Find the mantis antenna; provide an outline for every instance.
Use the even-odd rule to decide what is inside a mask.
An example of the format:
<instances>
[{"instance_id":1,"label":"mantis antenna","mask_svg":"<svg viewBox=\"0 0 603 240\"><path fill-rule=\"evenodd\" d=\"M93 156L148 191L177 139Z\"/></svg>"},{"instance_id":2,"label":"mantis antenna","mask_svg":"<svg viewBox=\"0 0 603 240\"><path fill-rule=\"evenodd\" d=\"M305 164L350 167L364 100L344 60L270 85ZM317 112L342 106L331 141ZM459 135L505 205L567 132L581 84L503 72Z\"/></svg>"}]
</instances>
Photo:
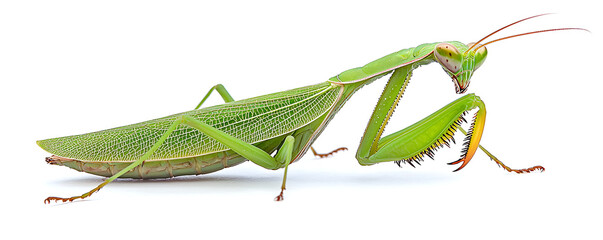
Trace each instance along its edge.
<instances>
[{"instance_id":1,"label":"mantis antenna","mask_svg":"<svg viewBox=\"0 0 603 240\"><path fill-rule=\"evenodd\" d=\"M487 42L475 49L474 51L476 51L481 48L484 47L489 44L503 40L521 36L539 33L556 31L569 30L581 30L585 31L590 32L589 30L582 28L558 28L554 29L551 29L541 30L523 33L514 35L508 36L494 40Z\"/></svg>"},{"instance_id":2,"label":"mantis antenna","mask_svg":"<svg viewBox=\"0 0 603 240\"><path fill-rule=\"evenodd\" d=\"M483 47L484 47L489 44L499 41L516 37L527 35L546 32L566 30L582 30L590 32L589 30L581 28L558 28L554 29L540 30L513 35L501 38L484 43L486 44L481 45L472 51L476 51ZM504 29L521 22L534 18L542 16L552 14L550 13L543 13L545 14L541 14L525 18L512 23L505 26L489 34L478 41L465 51L464 54L468 52L476 46L477 46L486 39L491 36L498 32L502 31Z\"/></svg>"}]
</instances>

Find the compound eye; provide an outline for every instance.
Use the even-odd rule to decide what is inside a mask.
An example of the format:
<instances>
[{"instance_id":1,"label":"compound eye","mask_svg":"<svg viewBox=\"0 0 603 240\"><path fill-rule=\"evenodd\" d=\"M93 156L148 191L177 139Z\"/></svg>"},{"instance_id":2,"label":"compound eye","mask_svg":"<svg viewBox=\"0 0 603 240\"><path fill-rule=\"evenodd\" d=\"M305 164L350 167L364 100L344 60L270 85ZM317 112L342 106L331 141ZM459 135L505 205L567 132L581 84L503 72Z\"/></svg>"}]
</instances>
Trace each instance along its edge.
<instances>
[{"instance_id":1,"label":"compound eye","mask_svg":"<svg viewBox=\"0 0 603 240\"><path fill-rule=\"evenodd\" d=\"M461 53L459 52L457 48L452 45L448 43L441 43L436 46L434 53L439 63L449 71L453 73L457 73L461 68L463 58Z\"/></svg>"},{"instance_id":2,"label":"compound eye","mask_svg":"<svg viewBox=\"0 0 603 240\"><path fill-rule=\"evenodd\" d=\"M473 49L470 51L475 51L475 65L474 69L476 69L480 67L483 63L487 55L487 50L485 46L480 45L474 47L476 48L472 48L475 43L470 43L466 46Z\"/></svg>"}]
</instances>

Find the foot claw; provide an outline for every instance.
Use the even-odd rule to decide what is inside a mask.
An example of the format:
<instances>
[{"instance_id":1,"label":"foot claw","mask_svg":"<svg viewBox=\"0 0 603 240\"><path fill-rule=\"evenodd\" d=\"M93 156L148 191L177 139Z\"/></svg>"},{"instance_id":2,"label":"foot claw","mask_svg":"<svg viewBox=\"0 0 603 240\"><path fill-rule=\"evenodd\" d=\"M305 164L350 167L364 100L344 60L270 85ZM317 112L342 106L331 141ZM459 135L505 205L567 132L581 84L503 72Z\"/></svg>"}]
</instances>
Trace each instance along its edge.
<instances>
[{"instance_id":1,"label":"foot claw","mask_svg":"<svg viewBox=\"0 0 603 240\"><path fill-rule=\"evenodd\" d=\"M462 165L460 167L453 171L454 172L456 172L460 170L466 166L469 161L466 161L465 159L461 159L453 162L448 163L448 165L454 165L458 164L462 162Z\"/></svg>"},{"instance_id":2,"label":"foot claw","mask_svg":"<svg viewBox=\"0 0 603 240\"><path fill-rule=\"evenodd\" d=\"M281 193L276 197L275 197L274 201L282 201L284 200L283 191L285 190L281 190Z\"/></svg>"}]
</instances>

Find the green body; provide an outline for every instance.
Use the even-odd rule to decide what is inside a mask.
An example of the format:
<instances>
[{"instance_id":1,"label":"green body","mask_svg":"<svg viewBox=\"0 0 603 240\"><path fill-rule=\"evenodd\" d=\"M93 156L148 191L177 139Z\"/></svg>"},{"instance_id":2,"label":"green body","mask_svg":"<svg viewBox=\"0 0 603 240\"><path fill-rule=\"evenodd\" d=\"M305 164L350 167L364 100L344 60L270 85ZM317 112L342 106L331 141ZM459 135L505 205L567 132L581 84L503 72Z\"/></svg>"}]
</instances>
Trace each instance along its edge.
<instances>
[{"instance_id":1,"label":"green body","mask_svg":"<svg viewBox=\"0 0 603 240\"><path fill-rule=\"evenodd\" d=\"M182 115L191 116L235 137L252 144L269 153L274 152L288 134L296 138L296 144L293 151L294 161L302 157L335 114L352 94L363 85L367 84L390 72L394 68L417 59L421 59L413 64L413 68L434 60L424 57L432 51L434 44L424 44L416 48L405 49L389 55L359 68L350 69L324 83L309 86L186 112L148 121L116 128L79 135L56 138L38 141L38 145L52 154L64 158L60 164L83 172L110 177L141 157L159 138L175 119ZM164 178L182 175L205 174L242 163L245 159L217 141L190 127L180 126L144 164L121 176L125 178Z\"/></svg>"},{"instance_id":2,"label":"green body","mask_svg":"<svg viewBox=\"0 0 603 240\"><path fill-rule=\"evenodd\" d=\"M459 42L442 42L421 45L390 54L360 67L345 71L323 83L238 101L234 101L221 85L216 85L200 103L198 108L215 88L227 103L186 112L131 125L85 134L38 141L38 145L54 155L46 159L50 164L62 165L78 170L98 175L111 177L90 192L70 198L49 197L45 202L56 200L69 201L87 197L118 177L137 178L164 178L177 176L210 173L249 160L267 169L285 168L282 190L276 200L282 200L288 165L302 157L334 116L358 89L386 75L392 74L368 123L356 155L359 164L368 165L388 161L411 163L420 161L424 156L432 157L434 150L448 143L457 129L464 113L469 110L479 107L468 133L461 158L452 164L463 163L459 169L464 167L478 148L485 121L485 105L476 95L468 94L463 96L416 123L389 136L381 137L384 129L405 90L414 68L437 61L453 80L457 93L464 93L474 72L483 62L487 53L483 46L468 52L469 46Z\"/></svg>"}]
</instances>

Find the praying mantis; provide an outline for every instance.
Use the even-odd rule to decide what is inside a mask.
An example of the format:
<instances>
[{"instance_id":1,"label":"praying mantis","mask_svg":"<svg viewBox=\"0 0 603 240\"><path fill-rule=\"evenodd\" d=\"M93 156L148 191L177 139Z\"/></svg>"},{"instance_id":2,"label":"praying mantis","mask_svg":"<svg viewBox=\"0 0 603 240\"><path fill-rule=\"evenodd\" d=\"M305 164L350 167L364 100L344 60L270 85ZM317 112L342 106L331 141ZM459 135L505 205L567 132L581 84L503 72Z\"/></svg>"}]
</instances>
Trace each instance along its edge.
<instances>
[{"instance_id":1,"label":"praying mantis","mask_svg":"<svg viewBox=\"0 0 603 240\"><path fill-rule=\"evenodd\" d=\"M454 172L465 167L473 157L478 148L485 152L492 160L509 172L526 173L536 170L544 171L544 167L538 166L521 169L513 169L505 165L480 144L485 125L486 112L485 103L474 93L464 95L419 121L401 130L382 137L386 125L403 95L413 71L420 66L435 62L451 77L457 94L465 94L474 73L484 62L487 56L486 45L506 39L536 33L565 30L586 30L579 28L560 28L536 31L513 35L482 43L486 39L499 31L526 20L545 15L541 14L522 19L498 29L475 43L466 44L456 41L429 43L398 51L359 67L342 72L322 83L242 100L235 101L223 85L219 84L211 88L194 110L143 122L96 132L37 141L37 145L53 155L45 159L48 164L66 166L76 170L107 177L100 185L81 195L66 198L60 197L47 197L44 202L64 202L87 198L117 178L168 178L177 176L206 174L237 165L248 160L264 168L273 170L285 168L280 193L274 200L283 200L289 164L301 159L328 124L351 96L362 87L388 75L389 79L367 125L355 157L361 165L371 165L383 162L407 163L413 166L426 157L434 158L434 151L455 141L453 136L458 129L466 136L460 158L448 164L461 164ZM213 91L219 93L226 104L200 108ZM463 129L460 124L467 121L464 117L467 112L476 110L468 130ZM319 154L312 149L315 155L323 156L333 153Z\"/></svg>"}]
</instances>

